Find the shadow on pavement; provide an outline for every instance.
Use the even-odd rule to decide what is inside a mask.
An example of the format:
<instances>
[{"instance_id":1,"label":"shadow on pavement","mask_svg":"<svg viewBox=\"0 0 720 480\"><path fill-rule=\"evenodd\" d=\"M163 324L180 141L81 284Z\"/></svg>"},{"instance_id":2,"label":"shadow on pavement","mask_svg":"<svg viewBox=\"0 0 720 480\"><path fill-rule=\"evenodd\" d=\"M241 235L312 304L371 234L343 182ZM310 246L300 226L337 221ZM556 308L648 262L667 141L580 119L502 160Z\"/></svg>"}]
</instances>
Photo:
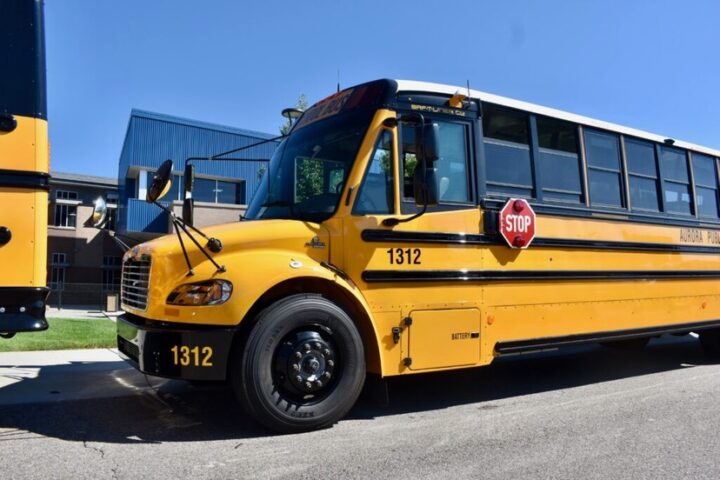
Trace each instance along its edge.
<instances>
[{"instance_id":1,"label":"shadow on pavement","mask_svg":"<svg viewBox=\"0 0 720 480\"><path fill-rule=\"evenodd\" d=\"M688 337L655 340L642 352L628 352L593 346L501 359L489 367L442 373L416 375L393 379L389 381L390 406L382 407L365 398L361 399L348 416L349 419L367 419L399 414L436 410L464 404L480 403L479 408L493 408L491 402L502 399L685 368L707 363L697 341ZM270 435L243 413L229 388L214 385L194 387L176 381L162 382L152 379L158 386L151 388L134 387L134 392L121 397L6 406L0 410L0 435L0 444L31 433L71 441L86 441L110 443L146 443L238 439ZM52 367L42 367L39 376L52 374ZM32 382L36 379L25 379L21 382ZM2 390L13 389L12 384Z\"/></svg>"}]
</instances>

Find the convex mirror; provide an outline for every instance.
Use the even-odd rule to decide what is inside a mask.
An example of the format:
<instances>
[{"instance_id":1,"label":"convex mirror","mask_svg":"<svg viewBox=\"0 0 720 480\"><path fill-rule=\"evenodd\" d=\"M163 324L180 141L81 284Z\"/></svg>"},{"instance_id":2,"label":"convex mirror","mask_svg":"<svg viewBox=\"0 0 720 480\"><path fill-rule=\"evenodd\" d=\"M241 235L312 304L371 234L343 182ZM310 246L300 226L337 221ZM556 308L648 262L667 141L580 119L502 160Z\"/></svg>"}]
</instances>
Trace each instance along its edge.
<instances>
[{"instance_id":1,"label":"convex mirror","mask_svg":"<svg viewBox=\"0 0 720 480\"><path fill-rule=\"evenodd\" d=\"M93 203L93 209L92 214L90 220L91 225L96 228L99 228L104 225L107 219L107 203L102 197L98 197Z\"/></svg>"},{"instance_id":2,"label":"convex mirror","mask_svg":"<svg viewBox=\"0 0 720 480\"><path fill-rule=\"evenodd\" d=\"M167 160L162 163L154 175L150 186L147 191L146 200L149 203L153 203L165 196L171 188L171 183L170 176L171 178L173 164L172 160Z\"/></svg>"}]
</instances>

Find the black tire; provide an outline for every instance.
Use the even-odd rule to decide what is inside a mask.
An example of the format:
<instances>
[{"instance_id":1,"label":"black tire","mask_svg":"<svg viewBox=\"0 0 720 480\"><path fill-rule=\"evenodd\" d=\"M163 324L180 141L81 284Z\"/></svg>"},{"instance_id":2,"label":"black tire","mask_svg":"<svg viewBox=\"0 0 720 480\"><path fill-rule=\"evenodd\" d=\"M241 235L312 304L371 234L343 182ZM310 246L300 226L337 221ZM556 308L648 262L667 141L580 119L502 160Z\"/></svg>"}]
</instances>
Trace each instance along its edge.
<instances>
[{"instance_id":1,"label":"black tire","mask_svg":"<svg viewBox=\"0 0 720 480\"><path fill-rule=\"evenodd\" d=\"M720 330L714 329L712 330L706 330L698 332L699 340L704 351L707 355L713 358L720 358Z\"/></svg>"},{"instance_id":2,"label":"black tire","mask_svg":"<svg viewBox=\"0 0 720 480\"><path fill-rule=\"evenodd\" d=\"M363 386L365 377L365 359L362 341L356 326L346 312L337 305L318 295L301 294L289 297L273 304L260 313L256 324L248 335L244 348L235 349L230 375L234 391L248 413L260 423L272 430L283 433L303 432L331 426L347 414L357 400Z\"/></svg>"},{"instance_id":3,"label":"black tire","mask_svg":"<svg viewBox=\"0 0 720 480\"><path fill-rule=\"evenodd\" d=\"M628 339L603 342L600 344L606 347L622 350L631 351L636 351L643 350L647 345L650 339L651 338L645 337L643 338L634 338Z\"/></svg>"}]
</instances>

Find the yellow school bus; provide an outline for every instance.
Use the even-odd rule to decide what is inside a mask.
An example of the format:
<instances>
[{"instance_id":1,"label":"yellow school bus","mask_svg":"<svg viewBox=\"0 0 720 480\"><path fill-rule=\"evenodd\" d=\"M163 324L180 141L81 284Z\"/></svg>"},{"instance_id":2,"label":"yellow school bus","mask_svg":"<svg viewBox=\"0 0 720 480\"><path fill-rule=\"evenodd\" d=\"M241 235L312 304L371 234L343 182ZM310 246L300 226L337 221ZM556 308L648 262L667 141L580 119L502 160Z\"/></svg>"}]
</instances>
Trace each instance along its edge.
<instances>
[{"instance_id":1,"label":"yellow school bus","mask_svg":"<svg viewBox=\"0 0 720 480\"><path fill-rule=\"evenodd\" d=\"M0 134L0 337L11 337L17 332L46 330L45 303L49 291L46 287L47 217L49 184L48 135L46 103L43 7L41 0L4 0L0 9Z\"/></svg>"},{"instance_id":2,"label":"yellow school bus","mask_svg":"<svg viewBox=\"0 0 720 480\"><path fill-rule=\"evenodd\" d=\"M126 314L118 323L118 347L143 373L195 380L229 380L248 413L272 430L291 432L327 427L343 417L355 403L367 374L380 378L488 365L500 356L590 342L640 349L653 336L697 332L708 353L720 353L720 222L718 206L718 151L633 129L460 87L410 81L380 80L345 89L304 111L277 149L242 221L192 232L189 212L175 234L133 247L124 257L121 300ZM531 212L533 218L510 225L502 215L508 210ZM155 176L153 202L167 186L168 167ZM534 228L534 237L505 239L517 225ZM192 183L186 176L186 195L190 196ZM195 245L186 232L202 240Z\"/></svg>"}]
</instances>

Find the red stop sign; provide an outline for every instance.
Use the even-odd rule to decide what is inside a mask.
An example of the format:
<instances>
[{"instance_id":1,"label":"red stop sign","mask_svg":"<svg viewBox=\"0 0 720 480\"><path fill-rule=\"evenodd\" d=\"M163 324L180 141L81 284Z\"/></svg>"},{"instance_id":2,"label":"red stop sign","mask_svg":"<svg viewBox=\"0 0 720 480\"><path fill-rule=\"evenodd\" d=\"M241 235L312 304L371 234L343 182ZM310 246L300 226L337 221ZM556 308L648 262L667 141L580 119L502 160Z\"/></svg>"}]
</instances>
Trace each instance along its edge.
<instances>
[{"instance_id":1,"label":"red stop sign","mask_svg":"<svg viewBox=\"0 0 720 480\"><path fill-rule=\"evenodd\" d=\"M510 247L523 249L528 247L535 237L536 221L536 215L529 203L524 199L520 199L510 198L500 211L499 220L500 233Z\"/></svg>"}]
</instances>

